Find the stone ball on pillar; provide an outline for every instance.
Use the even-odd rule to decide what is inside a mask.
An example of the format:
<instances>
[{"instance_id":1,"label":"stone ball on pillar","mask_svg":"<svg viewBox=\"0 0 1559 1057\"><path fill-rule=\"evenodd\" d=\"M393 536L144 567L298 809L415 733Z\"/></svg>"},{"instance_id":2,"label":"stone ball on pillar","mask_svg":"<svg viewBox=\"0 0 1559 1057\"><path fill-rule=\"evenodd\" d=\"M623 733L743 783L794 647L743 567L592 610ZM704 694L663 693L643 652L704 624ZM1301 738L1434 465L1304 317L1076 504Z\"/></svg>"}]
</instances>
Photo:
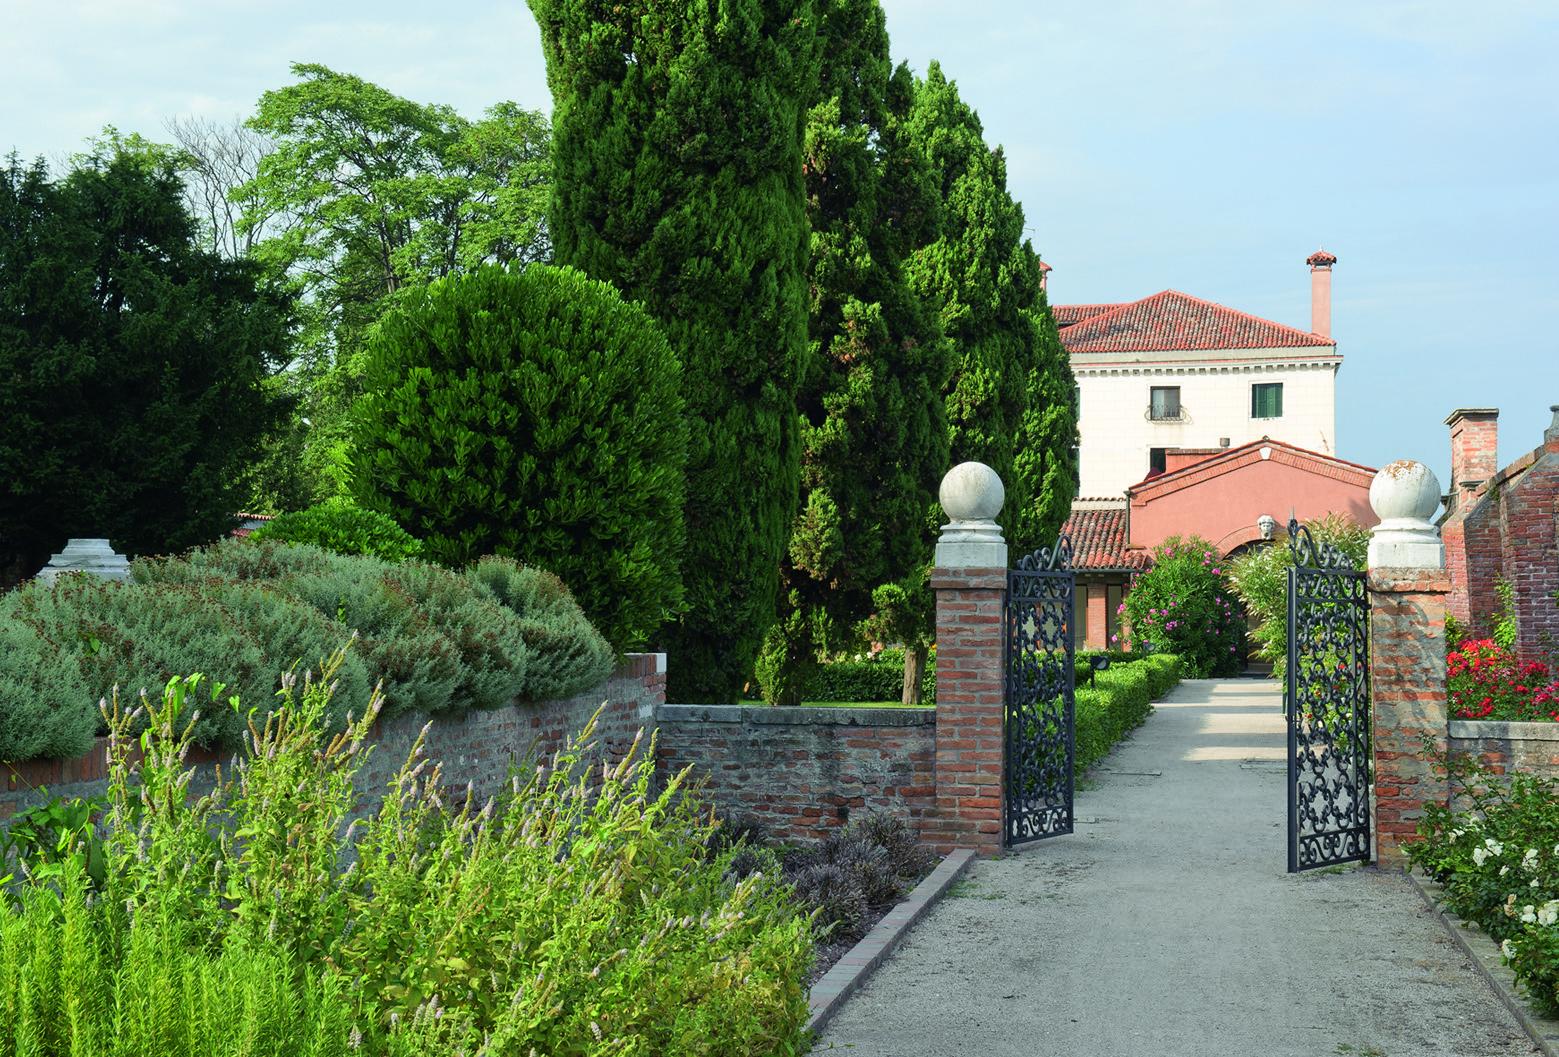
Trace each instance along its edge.
<instances>
[{"instance_id":1,"label":"stone ball on pillar","mask_svg":"<svg viewBox=\"0 0 1559 1057\"><path fill-rule=\"evenodd\" d=\"M952 522L981 522L994 521L1004 505L1005 489L999 475L987 465L974 461L968 461L953 467L944 477L939 488L939 501Z\"/></svg>"},{"instance_id":2,"label":"stone ball on pillar","mask_svg":"<svg viewBox=\"0 0 1559 1057\"><path fill-rule=\"evenodd\" d=\"M970 461L954 466L942 480L939 491L939 500L950 521L943 526L936 550L936 563L939 568L1005 568L1007 561L1007 545L995 520L1005 502L1005 489L999 475L985 464Z\"/></svg>"},{"instance_id":3,"label":"stone ball on pillar","mask_svg":"<svg viewBox=\"0 0 1559 1057\"><path fill-rule=\"evenodd\" d=\"M1369 562L1370 568L1397 568L1440 569L1444 567L1444 549L1438 529L1431 520L1441 501L1441 486L1435 474L1424 464L1411 460L1397 460L1377 471L1369 492L1370 503L1380 522L1371 531Z\"/></svg>"}]
</instances>

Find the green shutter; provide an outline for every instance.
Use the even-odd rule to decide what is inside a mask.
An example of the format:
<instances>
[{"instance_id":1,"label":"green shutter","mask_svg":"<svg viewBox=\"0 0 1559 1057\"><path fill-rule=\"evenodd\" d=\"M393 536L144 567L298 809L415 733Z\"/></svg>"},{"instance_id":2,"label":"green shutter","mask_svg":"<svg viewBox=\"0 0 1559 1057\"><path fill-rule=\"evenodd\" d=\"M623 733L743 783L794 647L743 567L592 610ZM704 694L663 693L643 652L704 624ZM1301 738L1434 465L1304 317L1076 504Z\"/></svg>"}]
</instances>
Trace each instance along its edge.
<instances>
[{"instance_id":1,"label":"green shutter","mask_svg":"<svg viewBox=\"0 0 1559 1057\"><path fill-rule=\"evenodd\" d=\"M1283 413L1282 407L1283 383L1261 383L1252 386L1252 418L1274 418L1281 417Z\"/></svg>"}]
</instances>

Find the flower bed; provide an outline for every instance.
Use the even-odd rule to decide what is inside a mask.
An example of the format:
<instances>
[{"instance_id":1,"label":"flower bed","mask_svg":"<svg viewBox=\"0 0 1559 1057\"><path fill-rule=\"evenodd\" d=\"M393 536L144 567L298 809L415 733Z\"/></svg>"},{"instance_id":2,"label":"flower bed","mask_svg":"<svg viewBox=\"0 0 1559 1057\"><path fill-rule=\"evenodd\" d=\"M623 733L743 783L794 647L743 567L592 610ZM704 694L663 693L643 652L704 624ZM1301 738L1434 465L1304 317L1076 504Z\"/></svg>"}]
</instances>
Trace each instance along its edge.
<instances>
[{"instance_id":1,"label":"flower bed","mask_svg":"<svg viewBox=\"0 0 1559 1057\"><path fill-rule=\"evenodd\" d=\"M813 955L811 923L775 869L737 869L739 849L721 848L707 808L683 788L685 774L657 782L653 760L637 753L604 768L584 745L566 751L494 800L479 804L418 747L404 763L379 811L361 818L351 780L364 761L378 703L337 735L326 730L332 672L305 687L284 686L281 707L253 729L235 768L210 796L194 796L184 764L199 682L177 679L162 700L147 703L147 735L131 737L132 716L113 710L109 793L101 820L70 809L32 820L52 830L11 850L12 879L0 912L0 1054L152 1054L185 1057L249 1054L379 1057L463 1053L624 1053L798 1055L805 1050L806 972Z\"/></svg>"},{"instance_id":2,"label":"flower bed","mask_svg":"<svg viewBox=\"0 0 1559 1057\"><path fill-rule=\"evenodd\" d=\"M1540 1011L1549 1016L1559 1015L1559 782L1527 773L1500 777L1461 757L1451 767L1467 809L1455 812L1441 805L1426 805L1424 820L1418 826L1419 839L1406 847L1412 862L1444 887L1444 902L1451 912L1482 927L1500 945L1503 957Z\"/></svg>"},{"instance_id":3,"label":"flower bed","mask_svg":"<svg viewBox=\"0 0 1559 1057\"><path fill-rule=\"evenodd\" d=\"M1450 712L1453 718L1466 720L1559 721L1559 679L1548 665L1537 662L1521 663L1510 650L1504 649L1490 639L1466 639L1447 655L1447 680Z\"/></svg>"}]
</instances>

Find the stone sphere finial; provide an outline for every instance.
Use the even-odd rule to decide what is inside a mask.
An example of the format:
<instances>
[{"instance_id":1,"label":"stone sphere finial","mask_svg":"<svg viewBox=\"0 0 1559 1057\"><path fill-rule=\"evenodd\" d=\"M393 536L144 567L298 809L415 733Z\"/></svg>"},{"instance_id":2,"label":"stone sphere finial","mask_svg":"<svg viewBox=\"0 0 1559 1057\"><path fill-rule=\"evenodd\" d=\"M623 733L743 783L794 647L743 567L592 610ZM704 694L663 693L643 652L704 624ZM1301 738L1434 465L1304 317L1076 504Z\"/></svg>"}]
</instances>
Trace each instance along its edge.
<instances>
[{"instance_id":1,"label":"stone sphere finial","mask_svg":"<svg viewBox=\"0 0 1559 1057\"><path fill-rule=\"evenodd\" d=\"M944 476L939 489L939 501L950 520L956 523L993 522L1001 510L1005 500L1004 485L995 471L983 463L968 461L955 466Z\"/></svg>"},{"instance_id":2,"label":"stone sphere finial","mask_svg":"<svg viewBox=\"0 0 1559 1057\"><path fill-rule=\"evenodd\" d=\"M984 569L1005 568L1007 561L1007 545L995 520L1005 502L1005 490L999 475L987 465L971 461L954 466L944 477L939 488L939 500L950 521L943 526L936 550L936 564L940 569L973 568Z\"/></svg>"},{"instance_id":3,"label":"stone sphere finial","mask_svg":"<svg viewBox=\"0 0 1559 1057\"><path fill-rule=\"evenodd\" d=\"M1441 486L1435 474L1424 464L1411 460L1399 460L1389 464L1378 471L1370 486L1369 497L1373 509L1382 522L1397 520L1409 520L1415 522L1427 522L1433 515L1441 502Z\"/></svg>"},{"instance_id":4,"label":"stone sphere finial","mask_svg":"<svg viewBox=\"0 0 1559 1057\"><path fill-rule=\"evenodd\" d=\"M1435 474L1424 464L1411 460L1397 460L1377 471L1369 492L1370 504L1381 522L1372 529L1368 560L1370 568L1424 568L1439 569L1444 567L1444 549L1438 528L1430 521L1441 502L1441 486Z\"/></svg>"}]
</instances>

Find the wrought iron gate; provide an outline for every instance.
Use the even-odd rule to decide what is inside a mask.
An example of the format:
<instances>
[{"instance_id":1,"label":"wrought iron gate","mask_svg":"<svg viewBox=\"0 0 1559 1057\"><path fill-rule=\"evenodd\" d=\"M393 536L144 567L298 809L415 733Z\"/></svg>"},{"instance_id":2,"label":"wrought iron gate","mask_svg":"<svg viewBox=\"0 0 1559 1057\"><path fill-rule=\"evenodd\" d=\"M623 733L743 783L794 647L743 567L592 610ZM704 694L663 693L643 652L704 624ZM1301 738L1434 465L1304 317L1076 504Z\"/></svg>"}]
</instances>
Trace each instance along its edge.
<instances>
[{"instance_id":1,"label":"wrought iron gate","mask_svg":"<svg viewBox=\"0 0 1559 1057\"><path fill-rule=\"evenodd\" d=\"M1368 634L1369 610L1366 577L1345 554L1325 543L1315 541L1306 527L1289 521L1289 546L1294 560L1288 574L1287 655L1285 710L1287 714L1289 872L1370 859L1370 719Z\"/></svg>"},{"instance_id":2,"label":"wrought iron gate","mask_svg":"<svg viewBox=\"0 0 1559 1057\"><path fill-rule=\"evenodd\" d=\"M1075 580L1070 539L1063 535L1054 547L1024 557L1008 574L1004 644L1005 697L1004 740L1006 786L1003 805L1003 840L1008 846L1073 832L1074 699L1074 649L1073 632Z\"/></svg>"}]
</instances>

